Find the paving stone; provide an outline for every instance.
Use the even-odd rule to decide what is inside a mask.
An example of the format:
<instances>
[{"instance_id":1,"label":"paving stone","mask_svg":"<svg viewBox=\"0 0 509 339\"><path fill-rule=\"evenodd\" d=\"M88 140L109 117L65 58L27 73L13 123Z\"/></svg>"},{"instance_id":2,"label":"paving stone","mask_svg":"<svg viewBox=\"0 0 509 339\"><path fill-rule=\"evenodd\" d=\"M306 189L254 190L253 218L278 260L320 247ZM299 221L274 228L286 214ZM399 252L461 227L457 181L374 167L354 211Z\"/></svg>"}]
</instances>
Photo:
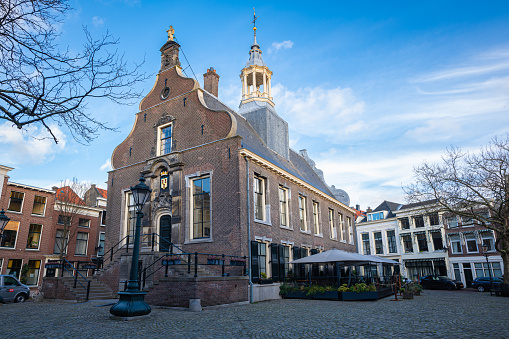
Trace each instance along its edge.
<instances>
[{"instance_id":1,"label":"paving stone","mask_svg":"<svg viewBox=\"0 0 509 339\"><path fill-rule=\"evenodd\" d=\"M413 300L391 301L391 297L373 302L351 302L308 300L281 300L262 302L254 304L204 309L201 313L168 308L153 307L150 316L133 322L122 322L110 320L109 305L103 301L81 303L33 302L0 305L1 318L0 337L9 338L41 337L46 338L92 337L97 338L143 337L148 338L319 338L460 338L478 337L509 338L509 298L496 297L489 294L470 291L425 291L422 296L416 296Z\"/></svg>"}]
</instances>

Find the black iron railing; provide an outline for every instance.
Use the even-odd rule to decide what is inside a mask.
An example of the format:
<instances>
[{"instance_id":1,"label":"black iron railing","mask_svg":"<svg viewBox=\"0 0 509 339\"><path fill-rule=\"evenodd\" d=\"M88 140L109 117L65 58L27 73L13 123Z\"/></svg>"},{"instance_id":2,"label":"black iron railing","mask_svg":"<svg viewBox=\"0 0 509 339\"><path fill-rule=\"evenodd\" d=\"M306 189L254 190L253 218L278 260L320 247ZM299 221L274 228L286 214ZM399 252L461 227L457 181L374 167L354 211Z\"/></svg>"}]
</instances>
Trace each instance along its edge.
<instances>
[{"instance_id":1,"label":"black iron railing","mask_svg":"<svg viewBox=\"0 0 509 339\"><path fill-rule=\"evenodd\" d=\"M77 288L78 285L85 290L86 294L86 300L89 301L90 287L91 280L89 280L70 262L64 258L60 260L53 260L46 263L46 267L57 268L61 268L60 275L62 278L64 275L64 270L68 272L74 279L73 288ZM83 280L83 283L79 279L80 276ZM86 287L82 284L86 283Z\"/></svg>"}]
</instances>

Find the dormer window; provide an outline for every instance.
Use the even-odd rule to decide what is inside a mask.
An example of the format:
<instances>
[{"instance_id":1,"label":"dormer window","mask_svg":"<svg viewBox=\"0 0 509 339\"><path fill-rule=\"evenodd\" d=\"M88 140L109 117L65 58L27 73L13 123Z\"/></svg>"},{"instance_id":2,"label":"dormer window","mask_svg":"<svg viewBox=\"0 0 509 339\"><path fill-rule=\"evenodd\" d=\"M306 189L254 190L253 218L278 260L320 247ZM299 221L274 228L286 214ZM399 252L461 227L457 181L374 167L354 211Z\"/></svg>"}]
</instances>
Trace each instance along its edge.
<instances>
[{"instance_id":1,"label":"dormer window","mask_svg":"<svg viewBox=\"0 0 509 339\"><path fill-rule=\"evenodd\" d=\"M373 221L380 220L384 219L384 213L382 212L378 212L374 213L368 214L368 221Z\"/></svg>"},{"instance_id":2,"label":"dormer window","mask_svg":"<svg viewBox=\"0 0 509 339\"><path fill-rule=\"evenodd\" d=\"M159 127L158 134L158 143L159 155L163 155L171 153L172 149L172 123L165 125Z\"/></svg>"}]
</instances>

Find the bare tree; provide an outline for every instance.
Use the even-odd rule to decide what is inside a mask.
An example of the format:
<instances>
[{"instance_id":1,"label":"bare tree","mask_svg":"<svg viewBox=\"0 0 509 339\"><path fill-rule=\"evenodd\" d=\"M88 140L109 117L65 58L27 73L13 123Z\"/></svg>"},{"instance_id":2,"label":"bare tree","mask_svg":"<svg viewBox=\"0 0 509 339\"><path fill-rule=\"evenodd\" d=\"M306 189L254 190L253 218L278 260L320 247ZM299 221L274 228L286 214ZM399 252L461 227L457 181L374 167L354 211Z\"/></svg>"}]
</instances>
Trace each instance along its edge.
<instances>
[{"instance_id":1,"label":"bare tree","mask_svg":"<svg viewBox=\"0 0 509 339\"><path fill-rule=\"evenodd\" d=\"M485 228L493 230L496 235L495 249L502 255L504 270L504 284L509 284L509 144L509 133L502 137L496 137L489 142L487 146L481 148L479 152L475 153L464 152L457 148L448 149L440 164L425 163L414 169L416 182L404 188L410 202L421 202L432 199L436 199L439 208L449 213L476 220Z\"/></svg>"},{"instance_id":2,"label":"bare tree","mask_svg":"<svg viewBox=\"0 0 509 339\"><path fill-rule=\"evenodd\" d=\"M61 183L61 187L56 189L56 194L55 209L58 213L58 223L56 232L61 231L60 237L55 239L55 243L60 255L59 258L61 259L65 257L69 239L71 239L75 236L78 229L79 221L79 216L83 214L83 209L86 208L86 204L82 198L89 188L88 184L80 182L75 178L72 180L66 180Z\"/></svg>"},{"instance_id":3,"label":"bare tree","mask_svg":"<svg viewBox=\"0 0 509 339\"><path fill-rule=\"evenodd\" d=\"M84 26L84 44L81 52L71 52L69 48L61 49L57 44L59 35L57 27L63 23L65 14L71 10L66 0L1 0L0 5L0 118L10 122L21 129L30 124L42 125L51 135L55 142L58 142L51 124L67 127L76 141L88 143L96 137L98 130L113 130L86 112L87 104L91 98L107 98L117 103L128 104L134 99L141 96L131 88L148 77L139 73L139 65L135 65L130 69L122 56L116 50L110 51L118 42L108 33L95 40Z\"/></svg>"}]
</instances>

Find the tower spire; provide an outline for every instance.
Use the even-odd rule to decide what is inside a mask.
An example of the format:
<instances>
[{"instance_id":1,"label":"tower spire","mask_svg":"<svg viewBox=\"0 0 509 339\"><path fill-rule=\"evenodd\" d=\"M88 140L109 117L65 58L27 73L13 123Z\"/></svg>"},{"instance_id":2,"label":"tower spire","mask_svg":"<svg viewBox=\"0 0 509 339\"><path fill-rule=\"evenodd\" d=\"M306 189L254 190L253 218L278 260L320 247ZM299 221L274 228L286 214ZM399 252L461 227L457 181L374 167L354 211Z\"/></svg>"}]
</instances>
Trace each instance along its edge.
<instances>
[{"instance_id":1,"label":"tower spire","mask_svg":"<svg viewBox=\"0 0 509 339\"><path fill-rule=\"evenodd\" d=\"M255 9L253 6L253 18L254 18L252 22L253 23L254 39L254 45L257 45L256 34L256 29L257 31L256 24L256 20L259 18L256 16Z\"/></svg>"}]
</instances>

